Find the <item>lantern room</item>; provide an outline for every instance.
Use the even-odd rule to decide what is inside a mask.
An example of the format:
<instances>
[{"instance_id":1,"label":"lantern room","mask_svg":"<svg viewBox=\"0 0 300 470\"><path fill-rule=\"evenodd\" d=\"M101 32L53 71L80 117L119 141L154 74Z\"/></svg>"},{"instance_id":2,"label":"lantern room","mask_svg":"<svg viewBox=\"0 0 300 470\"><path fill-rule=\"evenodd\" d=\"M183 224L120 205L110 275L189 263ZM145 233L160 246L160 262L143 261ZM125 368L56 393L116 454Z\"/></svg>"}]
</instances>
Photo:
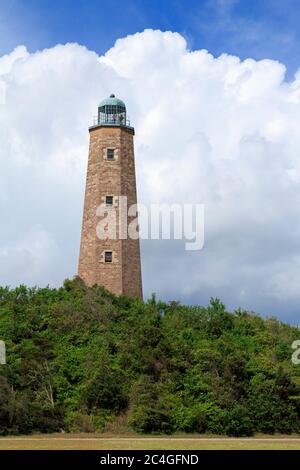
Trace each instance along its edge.
<instances>
[{"instance_id":1,"label":"lantern room","mask_svg":"<svg viewBox=\"0 0 300 470\"><path fill-rule=\"evenodd\" d=\"M97 121L96 125L105 126L123 126L130 127L130 123L127 118L126 107L124 102L120 99L116 98L114 94L111 94L110 97L105 99L99 104Z\"/></svg>"}]
</instances>

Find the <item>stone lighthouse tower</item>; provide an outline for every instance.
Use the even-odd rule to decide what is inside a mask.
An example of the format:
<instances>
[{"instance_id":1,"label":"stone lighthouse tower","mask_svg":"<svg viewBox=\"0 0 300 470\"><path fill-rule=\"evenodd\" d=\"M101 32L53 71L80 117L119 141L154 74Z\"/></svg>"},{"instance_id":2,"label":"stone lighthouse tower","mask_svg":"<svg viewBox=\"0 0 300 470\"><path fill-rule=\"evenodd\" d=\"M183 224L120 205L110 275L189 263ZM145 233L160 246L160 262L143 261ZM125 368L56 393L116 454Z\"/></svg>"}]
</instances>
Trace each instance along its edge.
<instances>
[{"instance_id":1,"label":"stone lighthouse tower","mask_svg":"<svg viewBox=\"0 0 300 470\"><path fill-rule=\"evenodd\" d=\"M125 103L111 94L110 97L102 101L98 108L98 116L93 126L89 129L90 141L81 242L78 274L88 286L101 285L113 293L142 298L142 286L139 236L129 237L126 228L137 218L137 214L128 213L123 203L127 201L128 208L137 203L134 151L134 129L128 122ZM99 225L105 221L105 217L116 224L114 237L109 233L107 237L99 236Z\"/></svg>"}]
</instances>

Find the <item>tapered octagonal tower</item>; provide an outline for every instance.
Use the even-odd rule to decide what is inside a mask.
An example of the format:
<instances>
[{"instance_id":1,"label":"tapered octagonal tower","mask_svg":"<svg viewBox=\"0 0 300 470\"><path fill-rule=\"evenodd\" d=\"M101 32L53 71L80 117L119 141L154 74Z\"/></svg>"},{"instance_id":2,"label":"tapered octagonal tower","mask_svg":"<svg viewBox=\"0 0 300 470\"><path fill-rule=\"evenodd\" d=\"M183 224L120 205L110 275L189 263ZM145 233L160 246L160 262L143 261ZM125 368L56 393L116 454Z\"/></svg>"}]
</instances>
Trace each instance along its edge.
<instances>
[{"instance_id":1,"label":"tapered octagonal tower","mask_svg":"<svg viewBox=\"0 0 300 470\"><path fill-rule=\"evenodd\" d=\"M98 115L93 126L89 129L90 141L83 220L78 274L88 286L101 285L115 294L122 294L142 298L142 287L140 249L139 237L128 237L125 227L136 220L136 216L125 213L124 200L129 208L137 202L134 150L134 129L128 121L124 102L112 95L107 99L101 102L98 108ZM109 236L105 239L99 236L99 223L103 224L103 220L113 214L112 220L116 220L116 228L115 237ZM122 230L120 223L123 219ZM100 218L104 215L104 219Z\"/></svg>"}]
</instances>

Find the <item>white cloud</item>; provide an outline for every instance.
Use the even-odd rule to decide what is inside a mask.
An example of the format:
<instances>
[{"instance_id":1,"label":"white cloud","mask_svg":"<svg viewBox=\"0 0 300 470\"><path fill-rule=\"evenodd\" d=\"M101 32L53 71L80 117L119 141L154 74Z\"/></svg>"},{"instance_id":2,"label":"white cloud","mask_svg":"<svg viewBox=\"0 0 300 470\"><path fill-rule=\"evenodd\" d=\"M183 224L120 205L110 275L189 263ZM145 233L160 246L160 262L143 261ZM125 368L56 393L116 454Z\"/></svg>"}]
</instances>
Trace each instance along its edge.
<instances>
[{"instance_id":1,"label":"white cloud","mask_svg":"<svg viewBox=\"0 0 300 470\"><path fill-rule=\"evenodd\" d=\"M2 222L0 237L0 283L58 284L76 272L79 244L88 143L87 129L96 113L98 101L113 92L125 100L136 132L136 154L139 196L142 202L193 202L206 204L206 237L204 249L197 253L185 252L181 243L147 241L143 245L144 284L147 295L155 290L164 299L180 298L185 301L206 303L210 295L218 295L231 307L241 306L291 319L297 312L300 296L297 287L300 283L299 257L300 249L300 71L292 84L285 82L285 67L279 62L246 60L224 54L216 59L205 50L189 51L183 37L176 33L148 30L117 41L114 47L101 57L77 44L61 45L30 55L23 46L0 59L0 81L6 92L5 104L0 106L0 203Z\"/></svg>"},{"instance_id":2,"label":"white cloud","mask_svg":"<svg viewBox=\"0 0 300 470\"><path fill-rule=\"evenodd\" d=\"M24 284L24 278L31 285L37 283L45 285L53 283L57 278L56 271L59 260L60 253L51 235L38 227L32 227L29 231L24 233L22 238L15 243L11 244L8 242L5 247L0 249L0 277L5 281L5 285Z\"/></svg>"}]
</instances>

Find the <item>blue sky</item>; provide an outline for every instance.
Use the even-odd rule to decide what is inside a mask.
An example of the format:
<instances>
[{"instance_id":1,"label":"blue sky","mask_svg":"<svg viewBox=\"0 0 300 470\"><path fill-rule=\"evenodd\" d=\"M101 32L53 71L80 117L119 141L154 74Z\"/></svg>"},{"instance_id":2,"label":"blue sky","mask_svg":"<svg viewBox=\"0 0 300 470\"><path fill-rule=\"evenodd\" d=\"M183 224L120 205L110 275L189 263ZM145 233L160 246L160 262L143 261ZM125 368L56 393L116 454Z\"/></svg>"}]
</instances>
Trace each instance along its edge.
<instances>
[{"instance_id":1,"label":"blue sky","mask_svg":"<svg viewBox=\"0 0 300 470\"><path fill-rule=\"evenodd\" d=\"M0 55L9 52L17 45L24 44L31 51L53 46L58 43L77 42L99 53L103 53L114 44L116 39L148 28L177 31L185 36L191 49L205 48L217 56L224 52L240 56L242 58L251 57L255 59L269 58L279 60L287 66L288 71L287 78L292 78L300 62L300 0L191 0L187 1L171 0L56 0L50 1L46 0L0 0Z\"/></svg>"}]
</instances>

